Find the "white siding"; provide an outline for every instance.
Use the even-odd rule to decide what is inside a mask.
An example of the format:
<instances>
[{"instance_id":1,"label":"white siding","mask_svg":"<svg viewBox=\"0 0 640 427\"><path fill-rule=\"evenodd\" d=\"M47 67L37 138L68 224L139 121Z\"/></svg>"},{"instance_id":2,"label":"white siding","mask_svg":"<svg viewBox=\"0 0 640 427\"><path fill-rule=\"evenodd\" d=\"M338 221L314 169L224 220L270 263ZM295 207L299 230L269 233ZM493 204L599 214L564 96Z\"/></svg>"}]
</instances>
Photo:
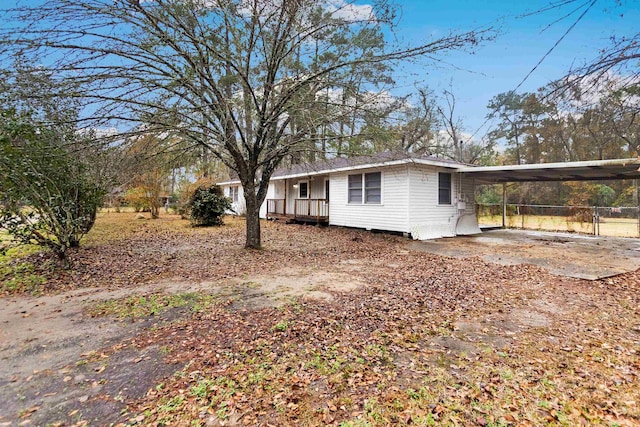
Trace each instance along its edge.
<instances>
[{"instance_id":1,"label":"white siding","mask_svg":"<svg viewBox=\"0 0 640 427\"><path fill-rule=\"evenodd\" d=\"M293 214L294 212L295 199L299 198L298 197L298 189L293 187L300 181L296 179L294 180L288 178L286 181L286 214Z\"/></svg>"},{"instance_id":2,"label":"white siding","mask_svg":"<svg viewBox=\"0 0 640 427\"><path fill-rule=\"evenodd\" d=\"M243 189L240 184L226 184L221 186L224 196L231 197L231 187L238 187L238 198L237 202L232 202L232 206L233 212L229 212L229 214L239 215L243 215L245 212L245 205Z\"/></svg>"},{"instance_id":3,"label":"white siding","mask_svg":"<svg viewBox=\"0 0 640 427\"><path fill-rule=\"evenodd\" d=\"M330 174L330 199L329 222L332 225L402 232L408 232L408 169L406 165L392 167L361 170L350 172L354 174L377 172L382 172L382 204L348 204L347 199L347 185L349 172Z\"/></svg>"},{"instance_id":4,"label":"white siding","mask_svg":"<svg viewBox=\"0 0 640 427\"><path fill-rule=\"evenodd\" d=\"M416 165L410 165L410 175L409 193L410 197L409 210L409 219L412 236L416 239L426 239L451 236L455 235L456 225L459 217L463 214L474 214L474 202L473 181L449 169L432 166ZM452 173L451 182L452 189L451 204L441 206L438 202L438 172Z\"/></svg>"},{"instance_id":5,"label":"white siding","mask_svg":"<svg viewBox=\"0 0 640 427\"><path fill-rule=\"evenodd\" d=\"M284 199L285 197L285 182L284 180L280 180L278 181L272 181L270 184L270 189L271 191L271 186L273 186L273 194L269 193L267 197L267 199L271 198L276 199Z\"/></svg>"},{"instance_id":6,"label":"white siding","mask_svg":"<svg viewBox=\"0 0 640 427\"><path fill-rule=\"evenodd\" d=\"M325 180L326 176L315 176L313 180L309 182L310 194L311 199L325 199Z\"/></svg>"},{"instance_id":7,"label":"white siding","mask_svg":"<svg viewBox=\"0 0 640 427\"><path fill-rule=\"evenodd\" d=\"M267 216L267 200L270 199L276 198L276 195L275 197L277 191L276 187L276 183L274 181L270 181L269 184L267 191L267 194L260 208L259 214L260 218L266 218Z\"/></svg>"},{"instance_id":8,"label":"white siding","mask_svg":"<svg viewBox=\"0 0 640 427\"><path fill-rule=\"evenodd\" d=\"M233 212L229 212L230 214L239 215L246 215L246 204L244 196L244 191L242 185L238 184L226 184L222 186L225 196L230 197L230 188L234 186L238 186L238 198L237 202L232 202L232 206ZM266 218L267 210L267 204L266 199L273 198L274 192L275 194L274 183L270 181L265 200L261 206L259 214L260 218Z\"/></svg>"}]
</instances>

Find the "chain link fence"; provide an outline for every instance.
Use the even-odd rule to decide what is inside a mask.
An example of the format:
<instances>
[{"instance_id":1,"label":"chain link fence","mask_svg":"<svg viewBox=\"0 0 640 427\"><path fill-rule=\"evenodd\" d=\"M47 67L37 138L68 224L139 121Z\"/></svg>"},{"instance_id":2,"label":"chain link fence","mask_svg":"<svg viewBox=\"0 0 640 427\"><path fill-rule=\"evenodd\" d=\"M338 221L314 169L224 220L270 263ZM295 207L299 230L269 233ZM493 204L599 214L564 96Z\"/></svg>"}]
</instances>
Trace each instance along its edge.
<instances>
[{"instance_id":1,"label":"chain link fence","mask_svg":"<svg viewBox=\"0 0 640 427\"><path fill-rule=\"evenodd\" d=\"M510 228L515 228L562 232L570 232L617 237L640 237L640 208L636 207L557 206L547 205L508 204L505 227ZM503 208L501 204L492 205L477 205L478 220L481 227L502 226L502 216Z\"/></svg>"}]
</instances>

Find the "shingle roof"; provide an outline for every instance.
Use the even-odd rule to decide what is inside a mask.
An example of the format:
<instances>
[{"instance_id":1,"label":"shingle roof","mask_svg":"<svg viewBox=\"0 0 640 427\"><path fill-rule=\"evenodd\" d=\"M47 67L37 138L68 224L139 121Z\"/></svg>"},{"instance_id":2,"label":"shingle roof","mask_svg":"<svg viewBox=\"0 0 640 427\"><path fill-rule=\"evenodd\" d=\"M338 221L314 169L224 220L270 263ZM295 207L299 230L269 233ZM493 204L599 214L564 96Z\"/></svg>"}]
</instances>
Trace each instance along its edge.
<instances>
[{"instance_id":1,"label":"shingle roof","mask_svg":"<svg viewBox=\"0 0 640 427\"><path fill-rule=\"evenodd\" d=\"M403 152L386 151L373 154L346 158L340 157L320 160L315 162L298 164L279 168L272 174L271 179L275 179L289 177L298 177L308 175L316 175L323 174L338 170L343 171L351 169L362 169L368 167L377 167L392 164L400 164L413 162L455 168L457 168L468 165L456 161L440 157L420 155ZM230 180L218 184L226 184L239 182L237 176L232 176Z\"/></svg>"},{"instance_id":2,"label":"shingle roof","mask_svg":"<svg viewBox=\"0 0 640 427\"><path fill-rule=\"evenodd\" d=\"M276 178L286 176L310 174L319 174L340 169L340 170L349 169L350 167L379 166L388 163L408 163L414 161L422 163L447 164L454 168L462 166L466 166L466 164L451 160L433 156L428 156L399 152L386 151L371 155L367 155L347 158L343 157L322 160L311 163L306 163L279 168L273 173L272 178Z\"/></svg>"}]
</instances>

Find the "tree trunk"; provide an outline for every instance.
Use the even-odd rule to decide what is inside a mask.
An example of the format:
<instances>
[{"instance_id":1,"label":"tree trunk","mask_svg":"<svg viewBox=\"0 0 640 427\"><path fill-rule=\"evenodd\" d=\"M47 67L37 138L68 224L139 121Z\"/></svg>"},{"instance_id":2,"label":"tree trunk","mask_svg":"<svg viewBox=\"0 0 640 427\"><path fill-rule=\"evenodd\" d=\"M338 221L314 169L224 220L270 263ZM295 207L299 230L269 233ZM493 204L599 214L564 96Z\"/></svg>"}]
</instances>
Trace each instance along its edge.
<instances>
[{"instance_id":1,"label":"tree trunk","mask_svg":"<svg viewBox=\"0 0 640 427\"><path fill-rule=\"evenodd\" d=\"M261 235L260 220L259 216L260 206L257 202L257 198L254 189L246 189L244 193L246 205L246 240L245 247L249 249L261 249Z\"/></svg>"}]
</instances>

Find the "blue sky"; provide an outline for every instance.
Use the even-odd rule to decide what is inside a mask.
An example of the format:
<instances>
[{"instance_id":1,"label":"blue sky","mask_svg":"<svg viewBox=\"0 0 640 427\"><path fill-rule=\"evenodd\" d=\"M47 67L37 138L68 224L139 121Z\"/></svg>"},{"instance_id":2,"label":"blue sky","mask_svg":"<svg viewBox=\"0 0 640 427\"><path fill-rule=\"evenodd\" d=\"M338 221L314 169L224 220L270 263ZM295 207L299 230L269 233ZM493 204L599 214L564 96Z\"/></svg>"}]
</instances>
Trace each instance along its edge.
<instances>
[{"instance_id":1,"label":"blue sky","mask_svg":"<svg viewBox=\"0 0 640 427\"><path fill-rule=\"evenodd\" d=\"M565 0L395 0L401 9L398 35L404 43L419 44L453 32L463 32L482 27L494 26L499 32L498 38L474 49L474 53L454 52L440 57L443 61L438 66L413 64L403 66L395 75L397 86L393 93L397 95L405 95L415 91L415 86L428 86L436 92L451 88L456 97L456 108L462 120L465 132L480 138L488 131L492 123L485 123L487 101L497 94L515 89L525 76L578 18L580 11L549 27L549 25L578 6L587 4L594 0L577 0L567 5L540 13L524 15L547 7L552 3L567 3ZM637 34L640 21L640 4L634 0L608 0L596 0L595 4L519 89L519 92L533 91L566 74L573 65L579 65L597 56L599 50L607 46L612 35ZM0 10L16 3L11 0L0 0ZM23 4L35 4L40 0L19 0ZM355 0L358 5L366 5L373 0ZM343 5L346 0L324 0Z\"/></svg>"},{"instance_id":2,"label":"blue sky","mask_svg":"<svg viewBox=\"0 0 640 427\"><path fill-rule=\"evenodd\" d=\"M452 31L467 31L478 27L494 25L500 32L498 38L476 49L474 54L456 53L446 55L443 59L453 66L436 67L408 67L395 78L399 84L398 93L407 93L411 91L415 80L436 90L448 88L451 83L466 132L473 133L481 126L487 113L486 105L495 94L515 89L525 76L578 18L579 12L547 28L553 22L584 2L579 1L560 8L529 16L521 16L548 6L551 1L535 0L526 1L478 0L427 0L423 1L397 0L402 9L400 25L400 34L407 42L418 43L432 36L445 35ZM640 6L632 0L617 6L614 0L599 0L520 88L519 92L532 91L566 74L572 65L578 65L597 56L599 50L607 46L611 35L637 34L640 21ZM486 126L476 134L480 137L486 132Z\"/></svg>"}]
</instances>

